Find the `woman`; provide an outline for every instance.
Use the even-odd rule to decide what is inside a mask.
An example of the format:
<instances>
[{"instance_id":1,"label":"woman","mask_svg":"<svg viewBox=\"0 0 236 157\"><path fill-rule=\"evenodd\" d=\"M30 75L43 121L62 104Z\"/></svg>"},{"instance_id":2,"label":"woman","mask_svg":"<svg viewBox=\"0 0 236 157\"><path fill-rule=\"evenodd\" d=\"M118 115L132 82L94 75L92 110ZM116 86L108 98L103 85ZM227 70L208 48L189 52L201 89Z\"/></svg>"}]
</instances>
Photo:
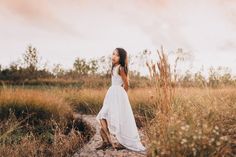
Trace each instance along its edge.
<instances>
[{"instance_id":1,"label":"woman","mask_svg":"<svg viewBox=\"0 0 236 157\"><path fill-rule=\"evenodd\" d=\"M126 148L134 151L145 152L146 154L146 149L141 143L133 113L128 97L127 93L129 84L128 77L128 63L127 52L122 48L116 48L112 55L112 60L111 79L112 83L107 92L104 99L102 108L101 109L96 117L97 121L101 124L101 128L100 133L102 137L103 141L102 145L95 149L105 149L111 147L115 149L122 149ZM110 136L110 133L114 135L117 139L119 143L113 143Z\"/></svg>"}]
</instances>

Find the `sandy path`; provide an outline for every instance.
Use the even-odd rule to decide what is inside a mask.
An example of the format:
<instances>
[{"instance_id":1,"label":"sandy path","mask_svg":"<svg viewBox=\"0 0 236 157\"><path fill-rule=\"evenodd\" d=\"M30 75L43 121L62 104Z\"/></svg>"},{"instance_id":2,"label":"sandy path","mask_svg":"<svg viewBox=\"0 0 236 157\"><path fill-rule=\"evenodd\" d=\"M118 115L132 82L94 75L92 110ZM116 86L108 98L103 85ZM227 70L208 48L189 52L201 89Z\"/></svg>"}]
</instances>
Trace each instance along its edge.
<instances>
[{"instance_id":1,"label":"sandy path","mask_svg":"<svg viewBox=\"0 0 236 157\"><path fill-rule=\"evenodd\" d=\"M88 143L85 144L83 148L79 149L81 150L77 152L72 156L75 157L128 157L126 156L133 157L144 157L145 155L139 153L128 149L118 150L114 150L111 148L109 148L103 151L104 150L96 150L95 148L101 144L102 143L102 139L99 132L100 127L98 122L96 121L95 116L96 115L87 115L83 114L85 115L76 115L82 117L86 122L96 129L96 133L95 134ZM144 135L142 130L139 130L139 133L141 140L145 147L146 147L147 141ZM117 142L116 138L113 136L112 135L112 140L113 142Z\"/></svg>"}]
</instances>

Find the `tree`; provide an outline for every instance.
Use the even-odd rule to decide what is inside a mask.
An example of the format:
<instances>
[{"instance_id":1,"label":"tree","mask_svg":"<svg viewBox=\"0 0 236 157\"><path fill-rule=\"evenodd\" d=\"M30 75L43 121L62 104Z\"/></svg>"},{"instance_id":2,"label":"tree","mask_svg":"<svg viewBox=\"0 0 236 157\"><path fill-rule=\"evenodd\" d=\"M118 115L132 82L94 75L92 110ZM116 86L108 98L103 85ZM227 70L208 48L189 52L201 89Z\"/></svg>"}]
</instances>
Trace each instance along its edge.
<instances>
[{"instance_id":1,"label":"tree","mask_svg":"<svg viewBox=\"0 0 236 157\"><path fill-rule=\"evenodd\" d=\"M87 64L85 59L81 58L78 57L75 61L73 65L74 70L79 74L82 75L88 74L89 69L89 65Z\"/></svg>"},{"instance_id":2,"label":"tree","mask_svg":"<svg viewBox=\"0 0 236 157\"><path fill-rule=\"evenodd\" d=\"M181 81L183 86L189 87L192 86L193 82L193 78L192 74L190 70L186 70L184 76L179 80Z\"/></svg>"},{"instance_id":3,"label":"tree","mask_svg":"<svg viewBox=\"0 0 236 157\"><path fill-rule=\"evenodd\" d=\"M199 71L195 73L194 76L194 82L195 86L200 87L206 87L207 83L205 82L207 82L203 75L201 71Z\"/></svg>"},{"instance_id":4,"label":"tree","mask_svg":"<svg viewBox=\"0 0 236 157\"><path fill-rule=\"evenodd\" d=\"M95 74L97 72L98 68L98 60L94 59L92 59L88 62L89 68L89 74Z\"/></svg>"},{"instance_id":5,"label":"tree","mask_svg":"<svg viewBox=\"0 0 236 157\"><path fill-rule=\"evenodd\" d=\"M65 70L63 69L61 64L54 64L54 66L52 70L53 74L57 77L55 78L62 76L65 72Z\"/></svg>"},{"instance_id":6,"label":"tree","mask_svg":"<svg viewBox=\"0 0 236 157\"><path fill-rule=\"evenodd\" d=\"M25 64L27 69L31 72L33 72L37 71L37 68L39 67L37 67L39 60L38 52L36 48L32 47L32 45L29 45L26 50L26 51L23 55L24 64Z\"/></svg>"},{"instance_id":7,"label":"tree","mask_svg":"<svg viewBox=\"0 0 236 157\"><path fill-rule=\"evenodd\" d=\"M104 74L108 76L109 76L109 75L111 71L111 66L112 64L111 59L112 61L111 55L107 55L109 56L103 56L98 59L98 66L99 64L98 70L100 74Z\"/></svg>"}]
</instances>

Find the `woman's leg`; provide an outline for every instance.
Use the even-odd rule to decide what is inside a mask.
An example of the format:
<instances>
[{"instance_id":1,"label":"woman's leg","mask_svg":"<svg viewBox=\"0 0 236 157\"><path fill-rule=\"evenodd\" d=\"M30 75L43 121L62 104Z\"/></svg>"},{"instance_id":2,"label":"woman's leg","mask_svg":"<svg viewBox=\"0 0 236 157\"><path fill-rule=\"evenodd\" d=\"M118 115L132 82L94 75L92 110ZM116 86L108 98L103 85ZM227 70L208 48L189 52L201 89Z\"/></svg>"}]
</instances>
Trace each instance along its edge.
<instances>
[{"instance_id":1,"label":"woman's leg","mask_svg":"<svg viewBox=\"0 0 236 157\"><path fill-rule=\"evenodd\" d=\"M100 150L101 149L105 150L107 148L111 146L111 143L110 143L106 133L103 128L104 127L101 127L100 132L100 134L102 138L103 142L100 146L96 147L96 150Z\"/></svg>"},{"instance_id":2,"label":"woman's leg","mask_svg":"<svg viewBox=\"0 0 236 157\"><path fill-rule=\"evenodd\" d=\"M111 145L108 140L107 136L102 127L100 130L100 134L102 138L103 142L100 146L96 147L96 150L100 150L101 149L105 150L107 148L111 146Z\"/></svg>"},{"instance_id":3,"label":"woman's leg","mask_svg":"<svg viewBox=\"0 0 236 157\"><path fill-rule=\"evenodd\" d=\"M100 130L100 134L102 138L103 142L109 143L108 139L105 132L104 131L102 127Z\"/></svg>"},{"instance_id":4,"label":"woman's leg","mask_svg":"<svg viewBox=\"0 0 236 157\"><path fill-rule=\"evenodd\" d=\"M102 129L106 136L109 143L112 144L113 149L115 146L112 141L110 135L110 134L107 123L106 119L101 119L100 121Z\"/></svg>"}]
</instances>

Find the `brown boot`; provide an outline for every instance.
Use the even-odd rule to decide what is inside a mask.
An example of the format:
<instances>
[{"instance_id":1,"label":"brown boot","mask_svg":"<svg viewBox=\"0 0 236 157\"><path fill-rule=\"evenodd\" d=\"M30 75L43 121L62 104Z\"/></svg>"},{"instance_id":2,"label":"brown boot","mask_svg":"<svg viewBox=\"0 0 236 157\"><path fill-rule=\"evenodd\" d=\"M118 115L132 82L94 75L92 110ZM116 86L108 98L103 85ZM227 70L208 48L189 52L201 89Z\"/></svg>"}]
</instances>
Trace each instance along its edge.
<instances>
[{"instance_id":1,"label":"brown boot","mask_svg":"<svg viewBox=\"0 0 236 157\"><path fill-rule=\"evenodd\" d=\"M112 146L109 142L103 142L100 146L96 147L96 150L100 150L100 149L104 150Z\"/></svg>"}]
</instances>

